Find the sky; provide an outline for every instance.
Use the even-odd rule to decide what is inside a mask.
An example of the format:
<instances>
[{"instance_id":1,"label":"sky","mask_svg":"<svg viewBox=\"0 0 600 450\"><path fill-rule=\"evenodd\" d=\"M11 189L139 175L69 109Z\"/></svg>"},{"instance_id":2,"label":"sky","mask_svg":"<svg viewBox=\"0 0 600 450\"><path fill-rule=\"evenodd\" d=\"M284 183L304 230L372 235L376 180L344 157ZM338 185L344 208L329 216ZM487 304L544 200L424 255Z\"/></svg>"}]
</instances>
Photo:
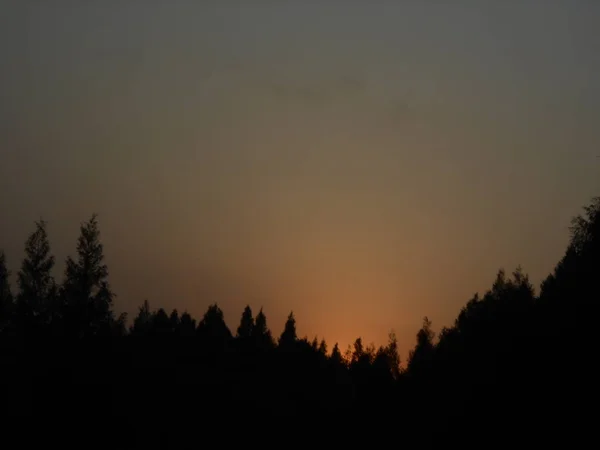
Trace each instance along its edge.
<instances>
[{"instance_id":1,"label":"sky","mask_svg":"<svg viewBox=\"0 0 600 450\"><path fill-rule=\"evenodd\" d=\"M232 331L236 329L244 306L263 307L274 336L281 334L287 313L294 310L299 336L321 337L344 348L360 335L366 343L385 344L390 330L395 330L403 355L412 347L423 316L429 316L435 329L451 324L466 301L490 288L498 269L522 266L537 288L565 252L570 219L600 191L600 33L600 2L591 0L453 1L319 0L191 1L128 0L48 1L0 0L0 244L14 273L23 257L23 243L39 218L46 219L60 282L66 257L74 253L80 224L97 212L117 310L135 314L145 298L153 308L187 310L199 319L210 303L218 302Z\"/></svg>"}]
</instances>

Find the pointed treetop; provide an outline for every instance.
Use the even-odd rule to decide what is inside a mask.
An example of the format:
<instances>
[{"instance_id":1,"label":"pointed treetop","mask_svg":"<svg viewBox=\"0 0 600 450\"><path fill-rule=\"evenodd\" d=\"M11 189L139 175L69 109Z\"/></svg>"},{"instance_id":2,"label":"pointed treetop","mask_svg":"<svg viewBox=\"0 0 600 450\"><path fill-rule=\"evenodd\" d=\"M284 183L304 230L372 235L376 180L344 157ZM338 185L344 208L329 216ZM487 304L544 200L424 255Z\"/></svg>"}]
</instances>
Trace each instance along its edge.
<instances>
[{"instance_id":1,"label":"pointed treetop","mask_svg":"<svg viewBox=\"0 0 600 450\"><path fill-rule=\"evenodd\" d=\"M249 305L247 305L244 310L242 314L240 324L237 330L237 336L241 338L248 338L252 335L253 331L255 325L253 316L252 311Z\"/></svg>"},{"instance_id":2,"label":"pointed treetop","mask_svg":"<svg viewBox=\"0 0 600 450\"><path fill-rule=\"evenodd\" d=\"M339 348L339 344L336 342L332 350L332 352L330 358L332 362L339 364L343 363L343 357L341 353Z\"/></svg>"},{"instance_id":3,"label":"pointed treetop","mask_svg":"<svg viewBox=\"0 0 600 450\"><path fill-rule=\"evenodd\" d=\"M266 315L264 314L263 310L262 306L257 315L255 321L255 325L253 331L254 335L263 335L267 333L268 332L267 321Z\"/></svg>"},{"instance_id":4,"label":"pointed treetop","mask_svg":"<svg viewBox=\"0 0 600 450\"><path fill-rule=\"evenodd\" d=\"M27 239L25 245L25 258L22 263L21 268L18 274L19 296L23 301L37 303L45 301L55 285L51 272L55 264L55 258L51 254L51 250L46 228L46 223L43 219L35 223L36 229Z\"/></svg>"},{"instance_id":5,"label":"pointed treetop","mask_svg":"<svg viewBox=\"0 0 600 450\"><path fill-rule=\"evenodd\" d=\"M296 326L296 322L292 311L289 315L285 324L285 326L279 340L280 345L284 346L295 343L297 340Z\"/></svg>"}]
</instances>

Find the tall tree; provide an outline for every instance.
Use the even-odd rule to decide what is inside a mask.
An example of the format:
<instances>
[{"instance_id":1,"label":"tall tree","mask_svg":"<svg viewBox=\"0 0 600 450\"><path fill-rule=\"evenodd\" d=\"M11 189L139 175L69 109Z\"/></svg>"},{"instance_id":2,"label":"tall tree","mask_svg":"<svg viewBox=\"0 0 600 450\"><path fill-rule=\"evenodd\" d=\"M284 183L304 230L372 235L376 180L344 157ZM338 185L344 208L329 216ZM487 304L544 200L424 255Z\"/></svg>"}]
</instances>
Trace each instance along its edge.
<instances>
[{"instance_id":1,"label":"tall tree","mask_svg":"<svg viewBox=\"0 0 600 450\"><path fill-rule=\"evenodd\" d=\"M293 312L290 312L285 324L284 329L279 339L279 346L284 349L291 348L295 344L297 340L296 325L296 321Z\"/></svg>"},{"instance_id":2,"label":"tall tree","mask_svg":"<svg viewBox=\"0 0 600 450\"><path fill-rule=\"evenodd\" d=\"M108 334L114 321L114 315L112 309L114 294L111 290L108 281L108 269L104 261L103 245L100 241L100 232L98 226L97 216L94 214L88 222L81 225L80 230L80 235L77 242L77 260L67 257L63 292L65 305L66 325L70 331L74 331L76 335L82 336L87 335Z\"/></svg>"},{"instance_id":3,"label":"tall tree","mask_svg":"<svg viewBox=\"0 0 600 450\"><path fill-rule=\"evenodd\" d=\"M383 366L393 379L398 379L400 375L400 358L398 348L397 338L394 332L390 332L388 336L388 345L379 349L376 356L377 362Z\"/></svg>"},{"instance_id":4,"label":"tall tree","mask_svg":"<svg viewBox=\"0 0 600 450\"><path fill-rule=\"evenodd\" d=\"M10 284L9 282L10 272L7 268L5 255L3 251L0 251L0 332L4 331L8 327L11 322L14 304Z\"/></svg>"},{"instance_id":5,"label":"tall tree","mask_svg":"<svg viewBox=\"0 0 600 450\"><path fill-rule=\"evenodd\" d=\"M322 339L319 344L318 351L324 356L326 356L327 352L327 345L325 339Z\"/></svg>"},{"instance_id":6,"label":"tall tree","mask_svg":"<svg viewBox=\"0 0 600 450\"><path fill-rule=\"evenodd\" d=\"M330 360L336 365L341 365L344 363L344 359L339 349L339 346L337 342L336 342L332 350L331 357L330 355Z\"/></svg>"},{"instance_id":7,"label":"tall tree","mask_svg":"<svg viewBox=\"0 0 600 450\"><path fill-rule=\"evenodd\" d=\"M27 239L25 245L25 256L18 274L18 284L19 290L16 304L18 319L23 333L37 333L49 324L52 311L51 307L56 297L56 284L51 272L55 264L55 259L52 255L47 233L47 224L43 219L35 223L36 229Z\"/></svg>"},{"instance_id":8,"label":"tall tree","mask_svg":"<svg viewBox=\"0 0 600 450\"><path fill-rule=\"evenodd\" d=\"M319 343L318 338L319 337L315 336L312 341L311 343L311 347L313 351L318 352L319 348Z\"/></svg>"},{"instance_id":9,"label":"tall tree","mask_svg":"<svg viewBox=\"0 0 600 450\"><path fill-rule=\"evenodd\" d=\"M255 319L255 324L252 331L252 337L255 344L256 348L263 350L267 350L273 348L274 344L271 332L268 328L266 315L264 313L262 308L261 308Z\"/></svg>"},{"instance_id":10,"label":"tall tree","mask_svg":"<svg viewBox=\"0 0 600 450\"><path fill-rule=\"evenodd\" d=\"M247 305L244 310L242 314L240 324L237 330L237 337L242 339L246 339L250 338L253 331L255 325L254 320L251 309L249 305Z\"/></svg>"},{"instance_id":11,"label":"tall tree","mask_svg":"<svg viewBox=\"0 0 600 450\"><path fill-rule=\"evenodd\" d=\"M408 372L412 375L421 376L425 376L430 366L432 360L434 348L434 342L433 342L435 335L431 328L431 322L428 317L424 317L422 327L417 334L417 343L414 349L410 352L407 366Z\"/></svg>"},{"instance_id":12,"label":"tall tree","mask_svg":"<svg viewBox=\"0 0 600 450\"><path fill-rule=\"evenodd\" d=\"M351 359L351 363L354 364L358 363L359 360L364 357L365 351L364 353L364 348L361 337L360 337L355 340L355 341L353 345L353 351Z\"/></svg>"}]
</instances>

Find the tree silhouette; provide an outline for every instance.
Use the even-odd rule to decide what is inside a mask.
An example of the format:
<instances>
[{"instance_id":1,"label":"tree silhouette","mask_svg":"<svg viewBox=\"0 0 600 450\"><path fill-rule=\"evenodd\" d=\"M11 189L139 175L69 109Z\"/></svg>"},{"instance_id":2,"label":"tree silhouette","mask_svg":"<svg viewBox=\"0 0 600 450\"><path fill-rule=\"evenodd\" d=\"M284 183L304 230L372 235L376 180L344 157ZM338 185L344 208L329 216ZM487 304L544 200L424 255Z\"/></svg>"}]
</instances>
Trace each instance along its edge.
<instances>
[{"instance_id":1,"label":"tree silhouette","mask_svg":"<svg viewBox=\"0 0 600 450\"><path fill-rule=\"evenodd\" d=\"M152 328L152 312L151 312L148 300L144 300L143 304L139 309L137 317L134 320L133 325L130 332L134 335L144 335L149 334Z\"/></svg>"},{"instance_id":2,"label":"tree silhouette","mask_svg":"<svg viewBox=\"0 0 600 450\"><path fill-rule=\"evenodd\" d=\"M332 354L331 354L330 358L333 363L337 365L342 365L344 361L341 352L340 352L338 343L336 342L332 350Z\"/></svg>"},{"instance_id":3,"label":"tree silhouette","mask_svg":"<svg viewBox=\"0 0 600 450\"><path fill-rule=\"evenodd\" d=\"M172 323L169 317L166 312L163 308L159 308L153 315L152 320L151 333L156 336L166 336L172 333Z\"/></svg>"},{"instance_id":4,"label":"tree silhouette","mask_svg":"<svg viewBox=\"0 0 600 450\"><path fill-rule=\"evenodd\" d=\"M180 336L189 337L195 336L196 332L196 321L192 318L190 314L186 312L184 312L181 317L179 325L176 333Z\"/></svg>"},{"instance_id":5,"label":"tree silhouette","mask_svg":"<svg viewBox=\"0 0 600 450\"><path fill-rule=\"evenodd\" d=\"M237 337L243 339L249 339L252 335L255 324L254 325L254 320L251 309L249 305L247 305L244 310L241 319L240 324L237 330Z\"/></svg>"},{"instance_id":6,"label":"tree silhouette","mask_svg":"<svg viewBox=\"0 0 600 450\"><path fill-rule=\"evenodd\" d=\"M397 339L394 332L390 332L388 336L388 344L384 347L380 347L377 352L373 363L378 366L379 370L384 373L390 375L393 379L398 380L401 372L400 359Z\"/></svg>"},{"instance_id":7,"label":"tree silhouette","mask_svg":"<svg viewBox=\"0 0 600 450\"><path fill-rule=\"evenodd\" d=\"M311 344L310 344L314 352L318 352L319 350L319 343L318 338L316 335L311 342Z\"/></svg>"},{"instance_id":8,"label":"tree silhouette","mask_svg":"<svg viewBox=\"0 0 600 450\"><path fill-rule=\"evenodd\" d=\"M17 315L22 332L35 335L43 331L49 324L52 313L57 310L52 308L57 294L55 281L51 273L56 260L52 254L48 239L45 221L41 220L35 223L36 229L28 238L25 244L25 258L18 273L18 284L19 290L16 301Z\"/></svg>"},{"instance_id":9,"label":"tree silhouette","mask_svg":"<svg viewBox=\"0 0 600 450\"><path fill-rule=\"evenodd\" d=\"M216 350L225 348L232 337L231 333L225 322L223 313L216 303L212 305L211 304L198 325L197 333L202 342L210 349Z\"/></svg>"},{"instance_id":10,"label":"tree silhouette","mask_svg":"<svg viewBox=\"0 0 600 450\"><path fill-rule=\"evenodd\" d=\"M434 342L433 342L435 335L431 328L431 321L426 317L424 317L422 327L417 334L417 343L415 348L410 352L407 367L409 373L418 376L424 376L424 373L429 369L433 356L434 346Z\"/></svg>"},{"instance_id":11,"label":"tree silhouette","mask_svg":"<svg viewBox=\"0 0 600 450\"><path fill-rule=\"evenodd\" d=\"M146 299L128 331L124 313L115 321L96 217L81 226L76 259L67 258L64 281L58 292L51 274L54 264L43 220L25 242L25 256L18 273L18 292L13 303L5 255L0 252L0 372L3 376L3 411L18 414L34 411L47 418L58 404L87 418L96 413L123 415L148 427L148 417L158 417L150 426L157 429L170 419L178 424L208 414L222 421L251 420L274 424L278 420L308 433L332 417L368 426L389 420L402 425L407 436L421 439L421 446L482 444L490 439L525 443L523 436L535 437L535 446L554 442L557 430L567 430L569 439L593 429L593 416L587 413L598 383L596 322L600 292L600 200L596 199L573 222L568 247L537 295L529 277L519 265L511 274L499 269L486 292L474 294L458 312L453 323L443 328L436 343L430 320L425 316L405 368L401 366L396 335L390 332L387 344L376 348L357 338L343 357L336 342L329 357L325 339L298 339L295 316L290 312L276 347L262 307L254 319L250 305L243 310L234 340L217 303L210 305L198 324L188 312L168 314L162 307L152 312ZM154 393L145 386L159 386L168 389L167 394ZM389 436L375 428L373 435ZM359 430L348 435L355 440ZM172 444L173 432L165 442Z\"/></svg>"},{"instance_id":12,"label":"tree silhouette","mask_svg":"<svg viewBox=\"0 0 600 450\"><path fill-rule=\"evenodd\" d=\"M266 316L261 308L255 319L255 324L252 330L252 339L256 348L262 350L268 350L274 348L274 342L270 330L268 329Z\"/></svg>"},{"instance_id":13,"label":"tree silhouette","mask_svg":"<svg viewBox=\"0 0 600 450\"><path fill-rule=\"evenodd\" d=\"M80 235L77 242L77 261L68 256L66 263L65 278L62 289L65 323L68 330L77 336L82 337L87 335L110 334L110 327L114 325L114 316L112 310L113 299L114 295L110 288L108 281L108 269L104 261L103 246L100 240L100 233L98 227L97 216L93 215L89 221L80 227Z\"/></svg>"},{"instance_id":14,"label":"tree silhouette","mask_svg":"<svg viewBox=\"0 0 600 450\"><path fill-rule=\"evenodd\" d=\"M327 345L325 340L323 339L322 339L319 344L318 348L318 352L322 354L322 355L326 355L327 353Z\"/></svg>"},{"instance_id":15,"label":"tree silhouette","mask_svg":"<svg viewBox=\"0 0 600 450\"><path fill-rule=\"evenodd\" d=\"M285 324L284 329L279 339L279 344L280 348L287 350L293 348L297 341L296 325L296 321L293 312L290 312Z\"/></svg>"},{"instance_id":16,"label":"tree silhouette","mask_svg":"<svg viewBox=\"0 0 600 450\"><path fill-rule=\"evenodd\" d=\"M365 355L364 347L362 342L362 338L360 337L355 340L355 341L353 345L353 351L351 357L350 363L353 364L358 364L361 359L364 359Z\"/></svg>"}]
</instances>

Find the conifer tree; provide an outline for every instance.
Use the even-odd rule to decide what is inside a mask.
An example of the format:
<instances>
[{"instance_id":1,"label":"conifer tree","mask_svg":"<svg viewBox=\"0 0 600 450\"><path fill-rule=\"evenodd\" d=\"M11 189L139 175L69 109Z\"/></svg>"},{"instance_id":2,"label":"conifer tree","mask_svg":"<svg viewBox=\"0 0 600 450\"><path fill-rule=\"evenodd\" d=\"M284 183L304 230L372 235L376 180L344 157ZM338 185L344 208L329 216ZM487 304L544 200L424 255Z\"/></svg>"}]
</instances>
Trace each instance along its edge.
<instances>
[{"instance_id":1,"label":"conifer tree","mask_svg":"<svg viewBox=\"0 0 600 450\"><path fill-rule=\"evenodd\" d=\"M289 348L295 344L297 340L296 325L295 318L293 312L290 312L285 324L284 329L280 337L279 342L279 346L284 349Z\"/></svg>"},{"instance_id":2,"label":"conifer tree","mask_svg":"<svg viewBox=\"0 0 600 450\"><path fill-rule=\"evenodd\" d=\"M248 304L243 311L241 319L240 324L237 330L237 337L242 339L246 339L250 338L253 331L255 325L254 320L251 309Z\"/></svg>"},{"instance_id":3,"label":"conifer tree","mask_svg":"<svg viewBox=\"0 0 600 450\"><path fill-rule=\"evenodd\" d=\"M344 358L339 348L339 344L336 342L332 350L331 354L330 359L334 364L339 365L343 364L344 360Z\"/></svg>"},{"instance_id":4,"label":"conifer tree","mask_svg":"<svg viewBox=\"0 0 600 450\"><path fill-rule=\"evenodd\" d=\"M252 337L256 347L262 350L267 350L273 348L274 344L271 332L268 328L266 315L264 313L262 308L261 308L255 319L255 324L252 331Z\"/></svg>"},{"instance_id":5,"label":"conifer tree","mask_svg":"<svg viewBox=\"0 0 600 450\"><path fill-rule=\"evenodd\" d=\"M223 349L231 338L232 336L230 331L225 322L223 313L216 303L210 306L198 325L197 333L202 342L210 348L215 349Z\"/></svg>"},{"instance_id":6,"label":"conifer tree","mask_svg":"<svg viewBox=\"0 0 600 450\"><path fill-rule=\"evenodd\" d=\"M47 233L47 225L44 220L36 221L36 229L27 239L25 245L25 256L18 274L18 284L19 290L16 305L17 319L22 332L27 334L40 332L49 324L52 310L51 309L56 297L56 284L51 272L55 264L55 259L52 255Z\"/></svg>"},{"instance_id":7,"label":"conifer tree","mask_svg":"<svg viewBox=\"0 0 600 450\"><path fill-rule=\"evenodd\" d=\"M65 310L65 319L68 330L79 336L105 334L110 333L110 327L114 325L114 315L112 309L114 294L111 290L108 281L108 269L104 261L103 246L100 240L100 232L98 227L97 216L93 215L89 221L80 227L80 235L77 242L77 260L67 257L65 275L65 280L63 284L63 298Z\"/></svg>"}]
</instances>

